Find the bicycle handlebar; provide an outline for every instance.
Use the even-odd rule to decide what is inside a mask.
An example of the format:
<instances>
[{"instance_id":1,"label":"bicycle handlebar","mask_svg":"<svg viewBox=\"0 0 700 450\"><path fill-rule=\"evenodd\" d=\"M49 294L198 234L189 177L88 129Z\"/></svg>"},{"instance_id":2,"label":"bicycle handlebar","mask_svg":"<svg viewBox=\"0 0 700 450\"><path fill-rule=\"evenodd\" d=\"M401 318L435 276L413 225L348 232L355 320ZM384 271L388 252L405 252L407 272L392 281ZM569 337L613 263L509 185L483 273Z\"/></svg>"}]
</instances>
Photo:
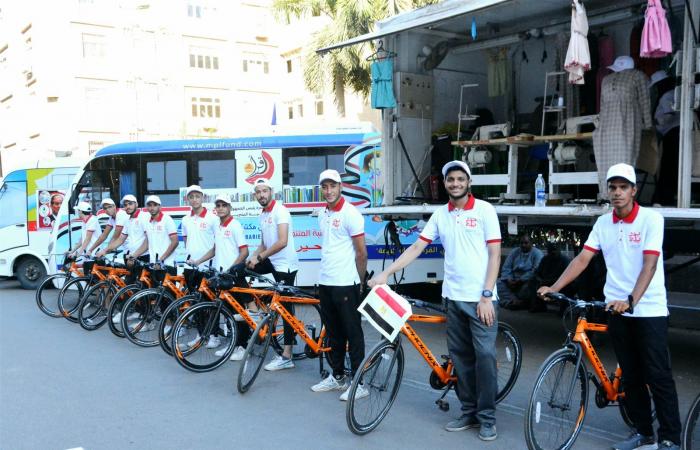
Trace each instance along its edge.
<instances>
[{"instance_id":1,"label":"bicycle handlebar","mask_svg":"<svg viewBox=\"0 0 700 450\"><path fill-rule=\"evenodd\" d=\"M605 302L597 301L586 301L579 299L573 299L569 297L564 294L557 292L551 292L544 295L546 297L550 299L567 303L578 309L595 308L606 310L607 305Z\"/></svg>"}]
</instances>

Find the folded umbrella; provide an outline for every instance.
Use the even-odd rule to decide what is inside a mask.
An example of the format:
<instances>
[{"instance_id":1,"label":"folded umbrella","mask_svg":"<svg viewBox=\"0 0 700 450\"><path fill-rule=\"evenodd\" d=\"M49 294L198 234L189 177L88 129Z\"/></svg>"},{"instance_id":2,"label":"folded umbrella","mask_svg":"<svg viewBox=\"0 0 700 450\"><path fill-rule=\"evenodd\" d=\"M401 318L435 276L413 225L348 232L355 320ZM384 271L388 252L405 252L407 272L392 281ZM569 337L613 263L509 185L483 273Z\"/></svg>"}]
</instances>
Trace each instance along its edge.
<instances>
[{"instance_id":1,"label":"folded umbrella","mask_svg":"<svg viewBox=\"0 0 700 450\"><path fill-rule=\"evenodd\" d=\"M579 0L573 0L572 5L571 36L566 56L564 68L569 74L569 82L573 84L584 84L584 72L590 70L590 54L587 37L588 29L588 23L585 8Z\"/></svg>"}]
</instances>

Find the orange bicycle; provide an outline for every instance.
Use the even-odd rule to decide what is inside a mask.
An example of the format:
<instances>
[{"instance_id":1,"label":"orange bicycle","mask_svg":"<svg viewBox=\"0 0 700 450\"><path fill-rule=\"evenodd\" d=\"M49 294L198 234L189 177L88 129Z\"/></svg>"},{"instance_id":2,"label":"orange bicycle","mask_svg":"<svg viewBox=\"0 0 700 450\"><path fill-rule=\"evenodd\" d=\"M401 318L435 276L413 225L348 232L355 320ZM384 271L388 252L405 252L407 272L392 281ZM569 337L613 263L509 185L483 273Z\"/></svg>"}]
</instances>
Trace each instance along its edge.
<instances>
[{"instance_id":1,"label":"orange bicycle","mask_svg":"<svg viewBox=\"0 0 700 450\"><path fill-rule=\"evenodd\" d=\"M276 283L249 270L245 270L244 274L269 284L269 297L265 299L267 308L248 341L245 353L239 369L237 388L240 393L244 393L248 391L256 379L264 363L273 337L280 330L276 325L279 316L294 329L295 335L301 338L305 345L305 353L307 357L314 358L319 357L319 372L323 378L328 377L328 371L324 367L323 359L329 357L330 348L327 343L325 329L322 323L320 313L320 300L298 288L280 283ZM291 314L285 306L287 302L295 305L295 315Z\"/></svg>"},{"instance_id":2,"label":"orange bicycle","mask_svg":"<svg viewBox=\"0 0 700 450\"><path fill-rule=\"evenodd\" d=\"M117 263L113 260L107 264L106 279L98 282L89 287L82 297L78 306L78 321L81 327L86 330L92 331L97 329L104 325L108 318L109 306L116 297L117 292L126 286L125 278L132 272L126 268L126 265ZM114 252L115 257L120 252Z\"/></svg>"},{"instance_id":3,"label":"orange bicycle","mask_svg":"<svg viewBox=\"0 0 700 450\"><path fill-rule=\"evenodd\" d=\"M588 322L588 313L594 310L604 310L606 306L605 302L576 300L559 293L548 293L547 297L570 305L569 311L577 315L577 324L574 332L569 331L563 348L551 354L542 365L531 394L525 418L525 429L526 441L529 449L568 449L572 447L583 425L588 405L588 380L592 380L595 387L595 403L600 408L612 405L619 407L622 418L627 425L633 426L626 408L622 380L622 372L619 366L609 375L588 336L587 332L607 332L607 325ZM590 374L583 359L588 361L593 370Z\"/></svg>"},{"instance_id":4,"label":"orange bicycle","mask_svg":"<svg viewBox=\"0 0 700 450\"><path fill-rule=\"evenodd\" d=\"M107 274L111 267L107 266L103 259L96 259L85 259L83 263L83 270L84 276L80 277L75 277L66 282L61 289L58 296L58 307L60 314L68 320L75 323L78 322L79 307L81 300L88 289L96 283L107 279Z\"/></svg>"},{"instance_id":5,"label":"orange bicycle","mask_svg":"<svg viewBox=\"0 0 700 450\"><path fill-rule=\"evenodd\" d=\"M441 364L408 322L403 325L401 332L392 343L383 338L365 357L351 384L346 407L346 421L349 429L355 434L364 435L375 429L387 415L398 393L403 376L404 358L401 335L405 336L432 369L429 379L430 386L434 389L444 391L436 403L443 412L449 410L449 404L444 399L448 392L455 387L457 378L453 373L453 364L449 356L443 354ZM517 380L522 362L522 348L519 337L511 326L499 321L496 342L498 377L496 403L500 402L509 394ZM413 314L408 318L409 322L435 323L446 323L447 319L444 315L431 315ZM443 308L420 300L411 299L404 296L412 306L444 313ZM362 389L363 393L359 394L357 389Z\"/></svg>"},{"instance_id":6,"label":"orange bicycle","mask_svg":"<svg viewBox=\"0 0 700 450\"><path fill-rule=\"evenodd\" d=\"M121 326L121 312L126 301L138 292L144 289L152 288L154 284L151 278L150 272L145 262L135 259L130 270L130 274L139 274L138 279L134 282L127 285L118 290L114 295L109 305L108 312L109 321L107 320L110 330L116 337L124 338L125 335Z\"/></svg>"},{"instance_id":7,"label":"orange bicycle","mask_svg":"<svg viewBox=\"0 0 700 450\"><path fill-rule=\"evenodd\" d=\"M35 297L37 305L41 311L51 317L57 318L63 316L58 308L58 301L61 288L69 281L75 278L83 276L83 271L74 258L65 255L63 263L60 272L51 275L45 278L36 290Z\"/></svg>"}]
</instances>

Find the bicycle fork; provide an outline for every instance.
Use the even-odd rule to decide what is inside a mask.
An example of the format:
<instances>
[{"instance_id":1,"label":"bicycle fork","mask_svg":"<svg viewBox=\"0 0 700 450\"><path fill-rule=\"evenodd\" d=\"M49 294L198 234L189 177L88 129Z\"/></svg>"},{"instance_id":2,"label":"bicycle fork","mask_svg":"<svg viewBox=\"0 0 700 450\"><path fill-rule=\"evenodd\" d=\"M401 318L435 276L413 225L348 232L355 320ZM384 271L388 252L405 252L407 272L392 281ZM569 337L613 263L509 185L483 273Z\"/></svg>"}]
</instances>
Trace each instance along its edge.
<instances>
[{"instance_id":1,"label":"bicycle fork","mask_svg":"<svg viewBox=\"0 0 700 450\"><path fill-rule=\"evenodd\" d=\"M549 403L550 407L554 408L558 408L565 412L571 409L571 400L579 369L582 363L582 354L580 346L576 345L573 349L574 353L576 356L576 362L573 374L565 395L563 396L564 402L560 403L555 402L555 399L560 382L562 378L565 366L563 364L558 370L555 382L555 387L550 398ZM588 382L587 378L584 382Z\"/></svg>"}]
</instances>

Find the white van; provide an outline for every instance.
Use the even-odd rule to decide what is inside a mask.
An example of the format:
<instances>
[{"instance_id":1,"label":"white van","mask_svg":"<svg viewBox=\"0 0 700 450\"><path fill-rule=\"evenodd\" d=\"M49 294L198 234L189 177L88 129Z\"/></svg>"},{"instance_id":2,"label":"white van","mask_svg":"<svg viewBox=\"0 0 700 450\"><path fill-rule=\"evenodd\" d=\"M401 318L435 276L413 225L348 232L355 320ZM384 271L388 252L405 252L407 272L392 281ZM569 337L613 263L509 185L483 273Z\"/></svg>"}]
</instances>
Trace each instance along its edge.
<instances>
[{"instance_id":1,"label":"white van","mask_svg":"<svg viewBox=\"0 0 700 450\"><path fill-rule=\"evenodd\" d=\"M48 271L48 251L52 232L61 204L70 190L72 182L82 163L73 159L64 158L51 161L39 161L6 174L0 187L0 276L16 276L23 288L28 289L36 288Z\"/></svg>"}]
</instances>

